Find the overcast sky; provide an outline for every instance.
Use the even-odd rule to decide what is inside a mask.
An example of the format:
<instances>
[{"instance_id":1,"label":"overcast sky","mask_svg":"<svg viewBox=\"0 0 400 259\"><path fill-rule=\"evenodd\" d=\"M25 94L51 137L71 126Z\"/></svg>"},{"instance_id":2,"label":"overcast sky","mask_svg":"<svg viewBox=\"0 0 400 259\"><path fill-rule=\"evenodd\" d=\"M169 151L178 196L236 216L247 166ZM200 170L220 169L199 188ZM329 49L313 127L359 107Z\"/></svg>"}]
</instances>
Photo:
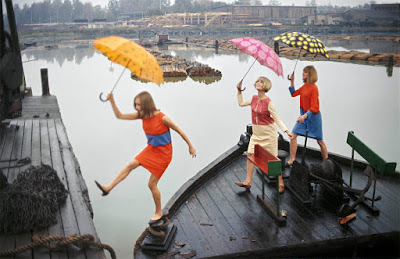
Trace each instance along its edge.
<instances>
[{"instance_id":1,"label":"overcast sky","mask_svg":"<svg viewBox=\"0 0 400 259\"><path fill-rule=\"evenodd\" d=\"M372 2L369 0L316 0L317 5L325 5L330 4L334 6L336 5L341 6L351 6L362 5ZM294 5L298 6L303 5L308 1L310 2L310 0L277 0L283 5ZM88 2L92 2L93 6L99 4L103 7L110 1L108 0L81 0L82 3ZM14 4L18 3L21 6L26 3L30 5L35 2L41 2L44 0L13 0ZM400 3L400 0L375 0L375 2L379 4L392 3ZM229 4L236 0L221 0ZM268 4L270 0L260 0L264 4ZM171 0L171 3L174 3L174 0Z\"/></svg>"}]
</instances>

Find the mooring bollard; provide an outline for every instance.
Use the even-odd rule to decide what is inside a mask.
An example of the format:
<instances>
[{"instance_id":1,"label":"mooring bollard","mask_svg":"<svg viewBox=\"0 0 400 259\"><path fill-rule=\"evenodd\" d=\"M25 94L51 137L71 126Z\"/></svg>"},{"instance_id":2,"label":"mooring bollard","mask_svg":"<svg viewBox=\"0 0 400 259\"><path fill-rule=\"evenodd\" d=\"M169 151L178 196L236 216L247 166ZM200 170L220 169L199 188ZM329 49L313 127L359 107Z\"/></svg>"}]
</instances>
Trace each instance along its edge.
<instances>
[{"instance_id":1,"label":"mooring bollard","mask_svg":"<svg viewBox=\"0 0 400 259\"><path fill-rule=\"evenodd\" d=\"M275 53L279 55L279 42L274 42L274 51L277 52Z\"/></svg>"},{"instance_id":2,"label":"mooring bollard","mask_svg":"<svg viewBox=\"0 0 400 259\"><path fill-rule=\"evenodd\" d=\"M41 71L42 90L42 96L49 96L50 94L49 90L48 75L48 69L46 68L42 68Z\"/></svg>"}]
</instances>

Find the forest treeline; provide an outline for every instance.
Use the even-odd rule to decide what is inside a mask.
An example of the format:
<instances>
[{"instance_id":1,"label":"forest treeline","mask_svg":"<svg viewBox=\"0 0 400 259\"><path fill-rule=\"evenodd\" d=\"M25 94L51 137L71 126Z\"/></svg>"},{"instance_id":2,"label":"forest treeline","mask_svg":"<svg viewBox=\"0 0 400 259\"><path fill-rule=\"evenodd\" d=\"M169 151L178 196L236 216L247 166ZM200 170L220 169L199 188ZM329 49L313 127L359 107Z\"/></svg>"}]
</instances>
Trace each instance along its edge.
<instances>
[{"instance_id":1,"label":"forest treeline","mask_svg":"<svg viewBox=\"0 0 400 259\"><path fill-rule=\"evenodd\" d=\"M48 23L65 23L77 21L114 21L123 19L127 17L134 17L139 18L157 15L163 15L167 13L195 13L207 11L212 11L213 8L226 5L226 3L221 1L205 0L175 0L173 5L170 0L110 0L106 6L94 5L90 2L83 2L79 0L45 0L42 2L34 3L30 5L26 4L20 6L17 1L14 5L14 9L17 25L27 24ZM316 6L318 13L336 12L340 13L352 8L348 7L334 6L330 5L326 6L317 6L317 0L310 0L305 3L309 6ZM261 0L238 0L233 3L235 5L262 5ZM282 5L279 0L270 0L267 4L277 6ZM352 7L356 9L369 9L369 4Z\"/></svg>"}]
</instances>

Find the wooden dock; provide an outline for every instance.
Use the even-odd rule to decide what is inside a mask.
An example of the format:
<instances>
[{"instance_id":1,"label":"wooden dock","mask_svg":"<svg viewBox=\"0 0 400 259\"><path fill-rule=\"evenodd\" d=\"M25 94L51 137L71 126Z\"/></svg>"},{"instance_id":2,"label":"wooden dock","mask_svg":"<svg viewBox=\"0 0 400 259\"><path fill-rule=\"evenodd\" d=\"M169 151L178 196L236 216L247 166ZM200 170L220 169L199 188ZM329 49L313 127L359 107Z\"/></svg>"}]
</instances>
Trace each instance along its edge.
<instances>
[{"instance_id":1,"label":"wooden dock","mask_svg":"<svg viewBox=\"0 0 400 259\"><path fill-rule=\"evenodd\" d=\"M341 226L338 215L339 205L325 199L320 186L315 184L316 195L310 205L301 204L288 189L281 195L281 209L287 211L287 226L279 227L257 201L257 195L262 193L262 175L255 172L250 193L234 184L245 179L247 158L242 153L239 146L235 146L183 185L165 206L164 211L170 214L169 218L177 227L177 231L167 251L144 250L142 246L137 248L135 258L190 258L246 258L283 257L374 257L400 257L400 222L398 201L400 200L400 178L378 176L376 194L382 196L382 200L376 202L375 206L380 210L380 215L372 215L365 207L358 205L356 218ZM360 167L353 171L353 187L363 189L368 179L363 173L366 164L359 163ZM265 184L266 197L274 202L277 191L274 185ZM342 166L344 181L349 182L349 167ZM285 182L288 183L288 171L283 172ZM318 163L319 159L309 158L307 162ZM366 195L372 197L372 186Z\"/></svg>"},{"instance_id":2,"label":"wooden dock","mask_svg":"<svg viewBox=\"0 0 400 259\"><path fill-rule=\"evenodd\" d=\"M4 132L1 143L0 156L1 160L19 159L27 157L31 158L31 163L18 168L2 169L4 175L8 178L8 182L12 183L18 174L32 165L37 166L44 164L51 166L55 171L69 193L66 202L57 209L57 223L45 229L18 234L8 234L0 233L0 252L6 250L23 246L32 242L34 235L45 236L64 236L90 234L94 237L95 241L99 241L93 221L93 214L87 187L81 173L79 164L76 158L68 138L66 130L62 120L56 96L39 96L37 97L24 97L22 104L22 117L6 121ZM103 249L90 246L90 247L83 249L70 245L54 252L42 247L27 250L14 256L18 258L106 258ZM15 164L15 162L1 162L0 167L4 167ZM6 258L15 258L11 256Z\"/></svg>"}]
</instances>

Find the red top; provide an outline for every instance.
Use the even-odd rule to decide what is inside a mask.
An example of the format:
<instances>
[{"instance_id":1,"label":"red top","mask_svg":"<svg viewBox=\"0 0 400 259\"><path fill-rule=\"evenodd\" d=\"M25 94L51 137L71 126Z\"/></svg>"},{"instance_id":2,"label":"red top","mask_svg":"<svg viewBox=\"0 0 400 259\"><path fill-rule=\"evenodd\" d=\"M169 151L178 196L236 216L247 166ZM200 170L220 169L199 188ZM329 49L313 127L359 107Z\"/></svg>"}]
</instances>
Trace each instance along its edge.
<instances>
[{"instance_id":1,"label":"red top","mask_svg":"<svg viewBox=\"0 0 400 259\"><path fill-rule=\"evenodd\" d=\"M252 124L257 125L265 125L272 124L274 123L274 119L272 118L270 113L268 109L269 104L271 101L269 97L267 97L264 99L259 99L257 95L254 95L251 102L252 118Z\"/></svg>"},{"instance_id":2,"label":"red top","mask_svg":"<svg viewBox=\"0 0 400 259\"><path fill-rule=\"evenodd\" d=\"M297 90L292 93L292 97L294 97L298 95L300 95L300 108L302 108L304 112L306 112L310 110L314 114L319 112L319 95L318 88L316 84L305 84Z\"/></svg>"}]
</instances>

